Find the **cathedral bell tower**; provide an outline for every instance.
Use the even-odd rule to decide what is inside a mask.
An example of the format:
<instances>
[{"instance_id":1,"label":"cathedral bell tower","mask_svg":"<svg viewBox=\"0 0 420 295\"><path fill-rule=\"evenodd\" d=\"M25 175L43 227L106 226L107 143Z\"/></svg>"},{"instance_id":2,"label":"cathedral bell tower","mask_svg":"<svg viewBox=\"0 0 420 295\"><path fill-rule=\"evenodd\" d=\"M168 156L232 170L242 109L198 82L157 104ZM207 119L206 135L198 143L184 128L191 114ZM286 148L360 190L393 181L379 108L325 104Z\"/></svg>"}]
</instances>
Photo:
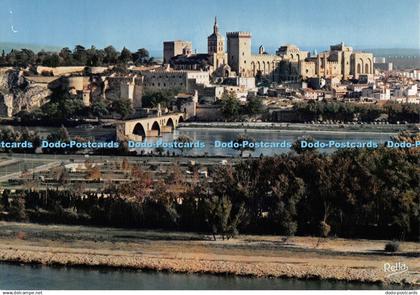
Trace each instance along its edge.
<instances>
[{"instance_id":1,"label":"cathedral bell tower","mask_svg":"<svg viewBox=\"0 0 420 295\"><path fill-rule=\"evenodd\" d=\"M224 53L224 38L219 32L217 21L217 17L215 17L214 25L213 28L213 32L208 38L208 54L220 53Z\"/></svg>"}]
</instances>

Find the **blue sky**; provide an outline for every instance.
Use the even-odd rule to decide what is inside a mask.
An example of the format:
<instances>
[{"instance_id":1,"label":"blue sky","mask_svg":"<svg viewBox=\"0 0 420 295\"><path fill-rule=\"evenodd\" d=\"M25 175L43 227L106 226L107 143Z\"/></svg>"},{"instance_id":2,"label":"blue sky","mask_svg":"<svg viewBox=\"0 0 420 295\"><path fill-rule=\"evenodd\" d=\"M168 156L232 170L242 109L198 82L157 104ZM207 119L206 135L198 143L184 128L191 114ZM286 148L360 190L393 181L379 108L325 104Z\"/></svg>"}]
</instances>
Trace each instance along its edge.
<instances>
[{"instance_id":1,"label":"blue sky","mask_svg":"<svg viewBox=\"0 0 420 295\"><path fill-rule=\"evenodd\" d=\"M199 51L206 51L206 37L211 33L214 15L218 16L220 30L224 35L226 31L251 31L253 46L263 45L267 48L276 48L285 43L293 43L303 48L325 48L329 45L342 41L356 48L420 48L420 0L247 0L117 0L36 0L0 0L0 42L13 42L42 44L74 47L77 43L86 46L94 45L99 48L112 44L120 50L124 45L133 50L144 47L154 50L161 50L163 40L185 39L193 41L193 47Z\"/></svg>"}]
</instances>

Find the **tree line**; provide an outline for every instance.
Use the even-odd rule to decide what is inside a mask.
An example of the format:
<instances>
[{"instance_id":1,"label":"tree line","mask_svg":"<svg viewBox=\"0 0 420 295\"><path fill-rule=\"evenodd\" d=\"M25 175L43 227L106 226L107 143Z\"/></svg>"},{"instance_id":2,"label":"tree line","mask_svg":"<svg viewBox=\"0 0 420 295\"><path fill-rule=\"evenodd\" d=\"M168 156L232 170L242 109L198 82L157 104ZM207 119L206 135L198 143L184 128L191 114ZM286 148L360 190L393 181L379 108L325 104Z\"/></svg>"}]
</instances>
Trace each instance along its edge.
<instances>
[{"instance_id":1,"label":"tree line","mask_svg":"<svg viewBox=\"0 0 420 295\"><path fill-rule=\"evenodd\" d=\"M134 52L132 52L125 47L119 52L112 46L108 46L102 49L98 49L94 46L87 48L77 44L72 51L67 47L62 48L59 52L49 52L42 50L36 53L29 49L13 49L7 54L3 49L0 59L0 66L20 66L25 67L29 65L41 65L50 67L65 66L104 66L111 65L132 63L136 65L142 65L154 63L154 59L150 55L148 50L144 48L140 48Z\"/></svg>"},{"instance_id":2,"label":"tree line","mask_svg":"<svg viewBox=\"0 0 420 295\"><path fill-rule=\"evenodd\" d=\"M82 224L138 228L154 228L183 231L207 232L215 237L230 238L239 233L292 235L333 236L350 238L389 239L420 241L420 149L398 149L380 148L375 149L344 149L328 155L320 153L316 150L298 150L278 156L247 159L235 165L222 165L208 169L211 181L199 177L197 170L193 181L188 182L178 166L174 165L167 175L158 179L135 165L129 167L132 181L123 185L109 185L94 193L87 192L75 184L69 184L66 191L53 190L39 191L30 188L13 193L3 191L2 208L8 213L2 217L17 220L28 220L37 222Z\"/></svg>"},{"instance_id":3,"label":"tree line","mask_svg":"<svg viewBox=\"0 0 420 295\"><path fill-rule=\"evenodd\" d=\"M401 122L418 123L420 122L420 105L407 103L404 104L392 102L388 102L382 105L378 104L367 104L343 102L331 102L323 101L319 102L312 101L308 102L302 102L294 104L294 110L316 120L321 117L324 120L336 120L350 122L356 120L364 122L374 122L380 115L384 114L388 117L384 119L391 123Z\"/></svg>"},{"instance_id":4,"label":"tree line","mask_svg":"<svg viewBox=\"0 0 420 295\"><path fill-rule=\"evenodd\" d=\"M248 99L246 104L241 104L241 103L234 92L227 92L225 91L222 96L222 98L216 103L220 104L221 110L222 115L224 120L228 121L232 121L241 120L248 116L254 116L262 114L264 110L264 105L263 107L262 99L258 97Z\"/></svg>"}]
</instances>

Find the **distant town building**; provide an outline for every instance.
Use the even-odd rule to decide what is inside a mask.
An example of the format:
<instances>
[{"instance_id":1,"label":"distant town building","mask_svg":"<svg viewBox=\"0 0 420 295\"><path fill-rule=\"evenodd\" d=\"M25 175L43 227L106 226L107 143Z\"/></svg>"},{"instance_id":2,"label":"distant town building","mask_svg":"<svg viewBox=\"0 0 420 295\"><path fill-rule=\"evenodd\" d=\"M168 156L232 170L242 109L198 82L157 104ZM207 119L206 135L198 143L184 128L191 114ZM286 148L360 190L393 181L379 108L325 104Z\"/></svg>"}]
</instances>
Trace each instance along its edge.
<instances>
[{"instance_id":1,"label":"distant town building","mask_svg":"<svg viewBox=\"0 0 420 295\"><path fill-rule=\"evenodd\" d=\"M220 34L217 22L217 18L215 18L215 20L213 28L213 33L209 36L208 37L208 54L210 57L210 62L214 69L215 70L219 69L219 68L224 66L227 65L227 54L225 53L224 40L225 42L224 37Z\"/></svg>"},{"instance_id":2,"label":"distant town building","mask_svg":"<svg viewBox=\"0 0 420 295\"><path fill-rule=\"evenodd\" d=\"M300 76L304 79L312 77L320 77L329 78L336 77L342 80L359 79L359 76L364 75L373 76L373 54L371 53L353 51L352 47L346 46L342 43L339 44L330 46L330 51L321 52L315 57L310 57L303 60L299 61L299 68Z\"/></svg>"},{"instance_id":3,"label":"distant town building","mask_svg":"<svg viewBox=\"0 0 420 295\"><path fill-rule=\"evenodd\" d=\"M165 71L158 71L142 72L143 78L144 76L143 85L145 90L155 90L170 89L177 90L181 92L187 92L191 91L195 89L195 85L206 85L204 86L210 85L209 72L205 71L181 71L167 70Z\"/></svg>"},{"instance_id":4,"label":"distant town building","mask_svg":"<svg viewBox=\"0 0 420 295\"><path fill-rule=\"evenodd\" d=\"M163 45L163 63L165 64L169 63L169 60L173 57L179 55L186 55L191 54L192 50L192 42L188 41L178 40L174 41L165 41Z\"/></svg>"},{"instance_id":5,"label":"distant town building","mask_svg":"<svg viewBox=\"0 0 420 295\"><path fill-rule=\"evenodd\" d=\"M353 51L352 47L346 46L342 43L330 46L330 50L316 54L310 55L308 51L302 51L296 45L288 44L280 47L275 54L268 54L261 45L257 54L253 54L251 50L252 35L248 32L228 32L226 53L224 46L225 41L219 30L216 18L213 27L213 32L208 38L208 52L196 54L191 52L191 44L185 41L164 42L164 63L169 63L172 68L180 70L208 70L214 77L253 77L260 81L265 80L269 82L294 81L311 78L337 78L341 80L358 79L362 75L372 76L374 72L373 53Z\"/></svg>"},{"instance_id":6,"label":"distant town building","mask_svg":"<svg viewBox=\"0 0 420 295\"><path fill-rule=\"evenodd\" d=\"M169 63L172 68L176 70L201 70L213 72L216 72L218 76L230 76L230 68L227 62L227 55L224 49L224 38L219 32L217 21L216 17L213 27L213 33L208 38L207 53L192 53L192 50L186 50L175 52L171 52L172 45L167 42L164 42L164 52L168 52L164 59L165 63ZM181 45L177 46L181 48Z\"/></svg>"},{"instance_id":7,"label":"distant town building","mask_svg":"<svg viewBox=\"0 0 420 295\"><path fill-rule=\"evenodd\" d=\"M392 71L393 69L393 63L391 62L386 62L386 58L384 57L374 57L374 68L383 71Z\"/></svg>"}]
</instances>

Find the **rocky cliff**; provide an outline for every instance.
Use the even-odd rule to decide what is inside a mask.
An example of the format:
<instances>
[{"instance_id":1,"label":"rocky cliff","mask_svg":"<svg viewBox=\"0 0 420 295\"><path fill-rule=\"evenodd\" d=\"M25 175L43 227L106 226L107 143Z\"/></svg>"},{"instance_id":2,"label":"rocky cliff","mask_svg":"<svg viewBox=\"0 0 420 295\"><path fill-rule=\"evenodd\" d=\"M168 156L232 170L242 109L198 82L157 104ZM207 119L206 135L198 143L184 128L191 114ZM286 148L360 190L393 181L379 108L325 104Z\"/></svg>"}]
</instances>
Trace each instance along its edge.
<instances>
[{"instance_id":1,"label":"rocky cliff","mask_svg":"<svg viewBox=\"0 0 420 295\"><path fill-rule=\"evenodd\" d=\"M30 111L41 106L48 101L48 97L51 93L46 84L35 83L30 81L19 71L11 69L4 71L0 71L0 116L4 116L11 117L21 111L25 110Z\"/></svg>"}]
</instances>

